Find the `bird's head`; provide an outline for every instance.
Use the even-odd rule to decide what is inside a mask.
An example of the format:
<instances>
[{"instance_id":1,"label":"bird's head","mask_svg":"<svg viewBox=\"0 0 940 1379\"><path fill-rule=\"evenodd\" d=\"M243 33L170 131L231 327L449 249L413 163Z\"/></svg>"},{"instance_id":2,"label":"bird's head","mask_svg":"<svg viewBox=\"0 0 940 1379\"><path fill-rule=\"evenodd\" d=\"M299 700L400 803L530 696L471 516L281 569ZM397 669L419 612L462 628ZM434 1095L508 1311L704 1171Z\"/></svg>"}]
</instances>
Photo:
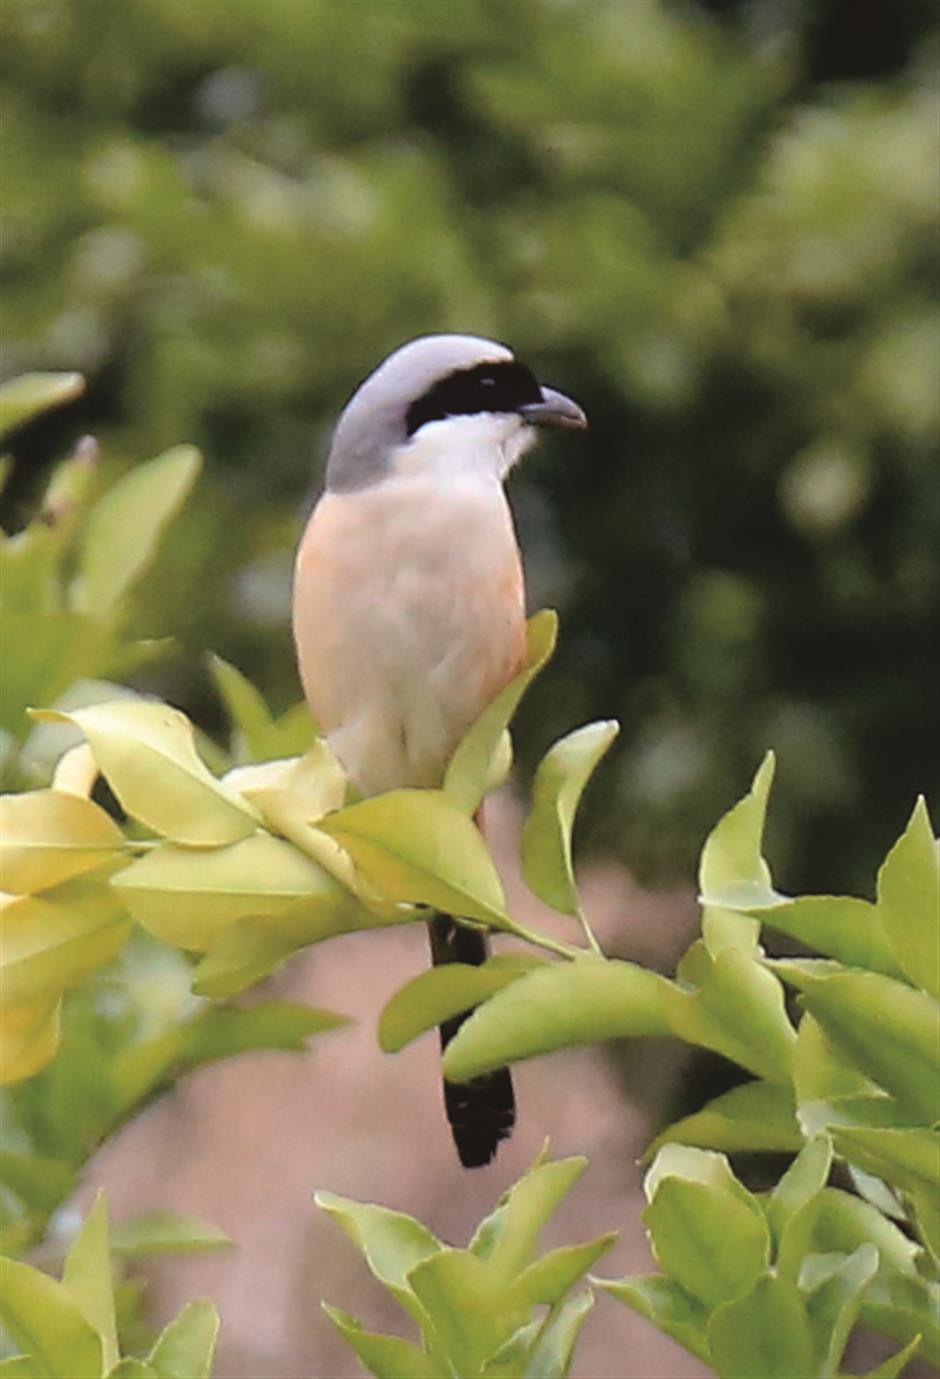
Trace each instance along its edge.
<instances>
[{"instance_id":1,"label":"bird's head","mask_svg":"<svg viewBox=\"0 0 940 1379\"><path fill-rule=\"evenodd\" d=\"M502 477L536 440L540 426L583 428L588 424L583 410L567 396L538 382L534 374L503 344L467 335L449 334L420 337L398 348L356 389L341 415L334 434L327 471L327 485L333 492L368 487L394 475L432 473L444 479L482 471Z\"/></svg>"}]
</instances>

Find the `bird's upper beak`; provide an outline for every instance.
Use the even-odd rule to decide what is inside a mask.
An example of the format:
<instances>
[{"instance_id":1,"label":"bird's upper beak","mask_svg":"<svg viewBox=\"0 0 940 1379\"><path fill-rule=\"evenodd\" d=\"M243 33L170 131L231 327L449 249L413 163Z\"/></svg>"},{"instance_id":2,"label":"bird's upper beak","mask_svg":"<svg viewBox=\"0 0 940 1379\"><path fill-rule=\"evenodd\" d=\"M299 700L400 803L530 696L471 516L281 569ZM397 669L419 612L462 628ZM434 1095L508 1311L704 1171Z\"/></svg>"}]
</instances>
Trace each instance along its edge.
<instances>
[{"instance_id":1,"label":"bird's upper beak","mask_svg":"<svg viewBox=\"0 0 940 1379\"><path fill-rule=\"evenodd\" d=\"M525 420L531 424L539 426L553 426L579 429L586 428L588 424L586 415L579 405L559 391L543 385L541 389L541 401L523 405L518 410Z\"/></svg>"}]
</instances>

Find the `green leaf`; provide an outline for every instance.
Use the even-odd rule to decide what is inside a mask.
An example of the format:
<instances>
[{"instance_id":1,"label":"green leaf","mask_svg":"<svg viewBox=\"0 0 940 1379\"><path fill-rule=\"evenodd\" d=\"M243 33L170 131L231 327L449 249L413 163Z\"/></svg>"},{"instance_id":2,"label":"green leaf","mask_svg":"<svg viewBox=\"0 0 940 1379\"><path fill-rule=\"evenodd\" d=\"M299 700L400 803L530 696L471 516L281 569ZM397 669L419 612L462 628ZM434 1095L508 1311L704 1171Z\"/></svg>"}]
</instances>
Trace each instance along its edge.
<instances>
[{"instance_id":1,"label":"green leaf","mask_svg":"<svg viewBox=\"0 0 940 1379\"><path fill-rule=\"evenodd\" d=\"M90 513L83 527L77 574L70 591L72 605L78 612L106 618L139 580L152 561L163 530L185 501L200 470L200 453L192 446L177 446L150 462L136 466L104 494Z\"/></svg>"},{"instance_id":2,"label":"green leaf","mask_svg":"<svg viewBox=\"0 0 940 1379\"><path fill-rule=\"evenodd\" d=\"M527 1266L511 1287L512 1299L524 1307L539 1305L555 1306L595 1263L617 1241L617 1232L612 1232L585 1243L556 1248Z\"/></svg>"},{"instance_id":3,"label":"green leaf","mask_svg":"<svg viewBox=\"0 0 940 1379\"><path fill-rule=\"evenodd\" d=\"M841 1155L870 1172L905 1189L914 1190L923 1186L932 1187L940 1181L940 1134L929 1129L840 1126L832 1129L833 1142Z\"/></svg>"},{"instance_id":4,"label":"green leaf","mask_svg":"<svg viewBox=\"0 0 940 1379\"><path fill-rule=\"evenodd\" d=\"M219 1317L214 1305L206 1300L198 1300L188 1304L164 1329L147 1358L159 1379L211 1379L212 1363L219 1330Z\"/></svg>"},{"instance_id":5,"label":"green leaf","mask_svg":"<svg viewBox=\"0 0 940 1379\"><path fill-rule=\"evenodd\" d=\"M0 1260L0 1318L12 1337L32 1358L36 1375L43 1379L99 1379L102 1374L102 1343L66 1286L27 1264L5 1258Z\"/></svg>"},{"instance_id":6,"label":"green leaf","mask_svg":"<svg viewBox=\"0 0 940 1379\"><path fill-rule=\"evenodd\" d=\"M569 1299L552 1315L541 1330L529 1356L522 1379L564 1379L569 1374L573 1352L581 1330L594 1305L594 1297L588 1290Z\"/></svg>"},{"instance_id":7,"label":"green leaf","mask_svg":"<svg viewBox=\"0 0 940 1379\"><path fill-rule=\"evenodd\" d=\"M492 957L479 967L456 963L429 969L410 981L395 994L383 1009L378 1026L379 1043L384 1052L397 1052L420 1034L441 1024L443 1020L478 1005L522 976L544 964L543 959L520 952Z\"/></svg>"},{"instance_id":8,"label":"green leaf","mask_svg":"<svg viewBox=\"0 0 940 1379\"><path fill-rule=\"evenodd\" d=\"M213 655L208 659L214 682L237 734L236 758L241 761L260 761L273 756L281 756L279 737L271 712L262 694L242 672L219 656Z\"/></svg>"},{"instance_id":9,"label":"green leaf","mask_svg":"<svg viewBox=\"0 0 940 1379\"><path fill-rule=\"evenodd\" d=\"M663 1144L677 1142L729 1152L756 1151L796 1152L802 1144L802 1136L796 1118L792 1091L784 1086L761 1081L754 1081L734 1088L709 1102L699 1111L671 1125L657 1137L643 1157L650 1159Z\"/></svg>"},{"instance_id":10,"label":"green leaf","mask_svg":"<svg viewBox=\"0 0 940 1379\"><path fill-rule=\"evenodd\" d=\"M470 729L453 755L445 776L444 789L462 812L472 815L478 807L489 786L503 735L525 691L553 653L557 636L557 616L552 610L543 610L530 618L527 627L527 666L491 702Z\"/></svg>"},{"instance_id":11,"label":"green leaf","mask_svg":"<svg viewBox=\"0 0 940 1379\"><path fill-rule=\"evenodd\" d=\"M66 611L47 612L38 618L34 612L23 613L10 609L0 621L0 662L3 666L3 694L0 698L0 724L19 741L30 726L25 714L30 705L52 703L76 681L94 674L107 663L113 643L113 632L99 621Z\"/></svg>"},{"instance_id":12,"label":"green leaf","mask_svg":"<svg viewBox=\"0 0 940 1379\"><path fill-rule=\"evenodd\" d=\"M63 1159L57 1159L37 1154L0 1150L0 1182L42 1213L51 1211L69 1195L75 1185L76 1171L73 1164Z\"/></svg>"},{"instance_id":13,"label":"green leaf","mask_svg":"<svg viewBox=\"0 0 940 1379\"><path fill-rule=\"evenodd\" d=\"M774 906L748 911L764 923L810 947L849 966L861 967L893 976L903 976L900 966L883 933L875 907L866 901L847 897L805 896L784 900Z\"/></svg>"},{"instance_id":14,"label":"green leaf","mask_svg":"<svg viewBox=\"0 0 940 1379\"><path fill-rule=\"evenodd\" d=\"M929 1125L940 1119L940 1006L931 997L877 973L855 971L836 975L813 985L802 995L803 1004L825 1029L838 1050L863 1073L897 1097L899 1102Z\"/></svg>"},{"instance_id":15,"label":"green leaf","mask_svg":"<svg viewBox=\"0 0 940 1379\"><path fill-rule=\"evenodd\" d=\"M805 1303L816 1354L816 1372L820 1379L832 1379L836 1376L841 1358L860 1309L863 1292L878 1271L879 1255L872 1244L864 1244L847 1257L834 1272L809 1294Z\"/></svg>"},{"instance_id":16,"label":"green leaf","mask_svg":"<svg viewBox=\"0 0 940 1379\"><path fill-rule=\"evenodd\" d=\"M918 1247L874 1206L850 1193L826 1186L822 1191L813 1240L813 1249L822 1253L837 1252L852 1254L860 1245L871 1243L877 1250L884 1269L890 1273L913 1275Z\"/></svg>"},{"instance_id":17,"label":"green leaf","mask_svg":"<svg viewBox=\"0 0 940 1379\"><path fill-rule=\"evenodd\" d=\"M157 1254L184 1254L201 1253L232 1247L234 1242L220 1229L196 1218L163 1210L143 1214L130 1220L113 1225L111 1231L111 1251L132 1260Z\"/></svg>"},{"instance_id":18,"label":"green leaf","mask_svg":"<svg viewBox=\"0 0 940 1379\"><path fill-rule=\"evenodd\" d=\"M27 1355L17 1355L0 1359L0 1379L41 1379L41 1372L31 1357Z\"/></svg>"},{"instance_id":19,"label":"green leaf","mask_svg":"<svg viewBox=\"0 0 940 1379\"><path fill-rule=\"evenodd\" d=\"M57 997L38 1000L23 1006L0 1005L0 1084L7 1085L31 1077L54 1058L59 1043L61 1015L61 1000Z\"/></svg>"},{"instance_id":20,"label":"green leaf","mask_svg":"<svg viewBox=\"0 0 940 1379\"><path fill-rule=\"evenodd\" d=\"M503 1280L471 1252L444 1247L411 1269L407 1279L431 1322L436 1340L459 1376L474 1376L527 1319L528 1310L516 1304L506 1291Z\"/></svg>"},{"instance_id":21,"label":"green leaf","mask_svg":"<svg viewBox=\"0 0 940 1379\"><path fill-rule=\"evenodd\" d=\"M114 1300L114 1286L111 1264L107 1205L103 1193L99 1191L78 1235L72 1245L65 1260L62 1283L75 1301L85 1319L100 1338L103 1367L106 1373L117 1363L119 1355Z\"/></svg>"},{"instance_id":22,"label":"green leaf","mask_svg":"<svg viewBox=\"0 0 940 1379\"><path fill-rule=\"evenodd\" d=\"M757 903L772 902L778 898L772 887L771 874L761 852L767 802L775 768L774 754L769 751L755 775L750 792L721 819L707 839L702 852L699 871L699 887L703 905L741 909Z\"/></svg>"},{"instance_id":23,"label":"green leaf","mask_svg":"<svg viewBox=\"0 0 940 1379\"><path fill-rule=\"evenodd\" d=\"M587 1165L587 1160L580 1156L547 1162L540 1155L534 1164L509 1190L496 1212L486 1219L487 1244L484 1251L480 1248L482 1226L471 1244L471 1251L488 1260L495 1275L500 1276L503 1286L512 1283L533 1258L539 1236L551 1217L582 1175Z\"/></svg>"},{"instance_id":24,"label":"green leaf","mask_svg":"<svg viewBox=\"0 0 940 1379\"><path fill-rule=\"evenodd\" d=\"M317 827L336 839L348 851L370 885L388 899L430 906L502 928L510 928L502 885L482 836L472 821L444 791L401 789L364 800L323 819Z\"/></svg>"},{"instance_id":25,"label":"green leaf","mask_svg":"<svg viewBox=\"0 0 940 1379\"><path fill-rule=\"evenodd\" d=\"M43 897L27 896L13 898L3 908L3 927L0 936L0 988L3 1005L16 1006L51 1000L68 987L75 985L117 954L130 933L130 923L106 886L74 880Z\"/></svg>"},{"instance_id":26,"label":"green leaf","mask_svg":"<svg viewBox=\"0 0 940 1379\"><path fill-rule=\"evenodd\" d=\"M878 1091L874 1084L838 1055L831 1041L817 1021L811 1015L805 1014L799 1025L793 1063L793 1081L798 1103L798 1116L803 1124L805 1107L810 1103L834 1101L840 1098L871 1094Z\"/></svg>"},{"instance_id":27,"label":"green leaf","mask_svg":"<svg viewBox=\"0 0 940 1379\"><path fill-rule=\"evenodd\" d=\"M719 1379L804 1379L813 1374L813 1347L804 1304L797 1287L786 1280L765 1273L745 1295L717 1307L708 1325L708 1344Z\"/></svg>"},{"instance_id":28,"label":"green leaf","mask_svg":"<svg viewBox=\"0 0 940 1379\"><path fill-rule=\"evenodd\" d=\"M111 818L91 800L56 790L41 790L18 794L7 794L0 797L0 865L4 889L22 894L30 894L51 888L70 878L92 870L117 855L124 846L124 836Z\"/></svg>"},{"instance_id":29,"label":"green leaf","mask_svg":"<svg viewBox=\"0 0 940 1379\"><path fill-rule=\"evenodd\" d=\"M396 1337L365 1331L361 1322L346 1312L323 1303L324 1311L353 1349L364 1367L378 1379L441 1379L440 1372L427 1353L410 1341Z\"/></svg>"},{"instance_id":30,"label":"green leaf","mask_svg":"<svg viewBox=\"0 0 940 1379\"><path fill-rule=\"evenodd\" d=\"M587 955L574 961L546 965L519 979L486 1002L462 1026L449 1045L444 1058L445 1077L460 1083L510 1062L574 1045L605 1039L666 1034L671 1030L665 1011L676 990L667 980L634 964L615 960L607 961Z\"/></svg>"},{"instance_id":31,"label":"green leaf","mask_svg":"<svg viewBox=\"0 0 940 1379\"><path fill-rule=\"evenodd\" d=\"M905 1345L919 1337L924 1358L931 1365L940 1367L940 1288L915 1276L887 1275L881 1271L864 1294L860 1315L860 1324L880 1331Z\"/></svg>"},{"instance_id":32,"label":"green leaf","mask_svg":"<svg viewBox=\"0 0 940 1379\"><path fill-rule=\"evenodd\" d=\"M827 1182L832 1160L832 1146L827 1137L821 1136L808 1141L776 1186L766 1203L766 1212L773 1236L779 1247L787 1227L801 1209L817 1197Z\"/></svg>"},{"instance_id":33,"label":"green leaf","mask_svg":"<svg viewBox=\"0 0 940 1379\"><path fill-rule=\"evenodd\" d=\"M424 1314L416 1308L408 1277L416 1266L442 1249L441 1243L421 1223L404 1213L394 1211L375 1205L359 1203L332 1193L316 1192L314 1199L318 1207L328 1213L362 1252L373 1275L418 1319Z\"/></svg>"},{"instance_id":34,"label":"green leaf","mask_svg":"<svg viewBox=\"0 0 940 1379\"><path fill-rule=\"evenodd\" d=\"M760 1206L732 1175L723 1156L669 1144L662 1149L647 1176L644 1187L650 1202L643 1215L656 1256L666 1272L687 1291L710 1307L745 1293L769 1263L770 1237Z\"/></svg>"},{"instance_id":35,"label":"green leaf","mask_svg":"<svg viewBox=\"0 0 940 1379\"><path fill-rule=\"evenodd\" d=\"M250 805L234 793L229 794L211 774L196 753L192 726L184 714L163 704L140 700L116 700L69 712L50 710L37 711L34 716L42 721L72 722L88 739L99 766L125 811L174 842L196 847L218 847L250 836L258 825Z\"/></svg>"},{"instance_id":36,"label":"green leaf","mask_svg":"<svg viewBox=\"0 0 940 1379\"><path fill-rule=\"evenodd\" d=\"M680 979L695 986L698 990L676 990L667 1008L670 1030L684 1040L717 1051L770 1082L790 1085L796 1034L787 1017L781 983L743 950L727 946L714 959L700 940L689 950L680 966Z\"/></svg>"},{"instance_id":37,"label":"green leaf","mask_svg":"<svg viewBox=\"0 0 940 1379\"><path fill-rule=\"evenodd\" d=\"M659 1274L633 1276L618 1280L594 1279L594 1283L647 1319L693 1354L707 1363L710 1358L705 1335L709 1316L708 1310L674 1280Z\"/></svg>"},{"instance_id":38,"label":"green leaf","mask_svg":"<svg viewBox=\"0 0 940 1379\"><path fill-rule=\"evenodd\" d=\"M125 1357L108 1374L107 1379L159 1379L155 1370L148 1363L132 1357Z\"/></svg>"},{"instance_id":39,"label":"green leaf","mask_svg":"<svg viewBox=\"0 0 940 1379\"><path fill-rule=\"evenodd\" d=\"M343 917L354 906L351 898L326 871L288 842L260 832L227 846L205 851L166 844L149 852L118 874L111 884L134 917L164 942L196 951L207 951L229 925L245 917L276 912L301 899L311 941L321 927L325 936L342 930Z\"/></svg>"},{"instance_id":40,"label":"green leaf","mask_svg":"<svg viewBox=\"0 0 940 1379\"><path fill-rule=\"evenodd\" d=\"M905 831L888 855L878 875L878 916L888 941L909 979L940 1000L940 859L925 801L920 797Z\"/></svg>"},{"instance_id":41,"label":"green leaf","mask_svg":"<svg viewBox=\"0 0 940 1379\"><path fill-rule=\"evenodd\" d=\"M532 786L532 808L524 828L522 842L522 869L527 884L532 892L551 907L563 913L575 915L580 911L572 859L572 831L580 798L594 770L616 737L620 725L611 720L588 725L569 734L554 745L540 763Z\"/></svg>"},{"instance_id":42,"label":"green leaf","mask_svg":"<svg viewBox=\"0 0 940 1379\"><path fill-rule=\"evenodd\" d=\"M179 1057L184 1067L191 1068L243 1052L265 1049L296 1051L304 1049L309 1038L350 1023L347 1016L299 1003L276 1000L245 1008L212 1007L183 1027Z\"/></svg>"},{"instance_id":43,"label":"green leaf","mask_svg":"<svg viewBox=\"0 0 940 1379\"><path fill-rule=\"evenodd\" d=\"M0 432L7 432L42 411L62 405L81 395L85 387L85 380L81 374L74 372L33 372L12 379L0 386Z\"/></svg>"}]
</instances>

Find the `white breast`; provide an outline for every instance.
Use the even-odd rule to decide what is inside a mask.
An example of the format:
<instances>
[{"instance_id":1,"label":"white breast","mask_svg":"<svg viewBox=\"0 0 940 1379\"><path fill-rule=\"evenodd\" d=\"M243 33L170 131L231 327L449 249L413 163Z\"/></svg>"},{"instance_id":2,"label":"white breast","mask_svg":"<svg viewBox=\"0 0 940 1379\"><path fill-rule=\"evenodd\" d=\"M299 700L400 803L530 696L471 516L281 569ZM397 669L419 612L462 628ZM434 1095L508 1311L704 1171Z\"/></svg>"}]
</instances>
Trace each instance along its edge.
<instances>
[{"instance_id":1,"label":"white breast","mask_svg":"<svg viewBox=\"0 0 940 1379\"><path fill-rule=\"evenodd\" d=\"M403 785L436 786L458 741L492 697L521 668L525 647L523 579L511 517L500 483L494 475L472 474L444 484L433 474L402 474L362 491L325 494L313 513L298 554L295 583L294 630L302 679L309 704L350 775L365 792L372 793Z\"/></svg>"}]
</instances>

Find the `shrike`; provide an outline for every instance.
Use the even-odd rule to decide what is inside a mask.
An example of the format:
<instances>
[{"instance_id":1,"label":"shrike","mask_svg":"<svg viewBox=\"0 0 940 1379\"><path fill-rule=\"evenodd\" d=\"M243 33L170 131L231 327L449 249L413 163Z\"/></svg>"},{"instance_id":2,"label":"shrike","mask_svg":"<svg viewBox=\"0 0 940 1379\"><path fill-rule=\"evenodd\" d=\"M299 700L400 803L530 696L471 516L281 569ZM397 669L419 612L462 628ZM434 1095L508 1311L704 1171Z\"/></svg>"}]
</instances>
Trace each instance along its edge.
<instances>
[{"instance_id":1,"label":"shrike","mask_svg":"<svg viewBox=\"0 0 940 1379\"><path fill-rule=\"evenodd\" d=\"M488 703L523 667L525 656L525 599L521 558L502 482L545 426L584 427L587 419L578 404L538 381L507 347L485 339L457 334L421 337L402 346L358 387L339 418L330 448L325 489L309 520L296 559L292 621L300 672L309 705L350 778L367 795L402 787L439 787L455 747ZM461 1162L468 1167L486 1164L513 1127L515 1110L510 1072L503 1068L466 1084L444 1084L446 1111ZM488 952L485 936L452 916L437 915L429 922L433 962L482 964ZM471 1012L466 1011L441 1026L442 1048Z\"/></svg>"}]
</instances>

